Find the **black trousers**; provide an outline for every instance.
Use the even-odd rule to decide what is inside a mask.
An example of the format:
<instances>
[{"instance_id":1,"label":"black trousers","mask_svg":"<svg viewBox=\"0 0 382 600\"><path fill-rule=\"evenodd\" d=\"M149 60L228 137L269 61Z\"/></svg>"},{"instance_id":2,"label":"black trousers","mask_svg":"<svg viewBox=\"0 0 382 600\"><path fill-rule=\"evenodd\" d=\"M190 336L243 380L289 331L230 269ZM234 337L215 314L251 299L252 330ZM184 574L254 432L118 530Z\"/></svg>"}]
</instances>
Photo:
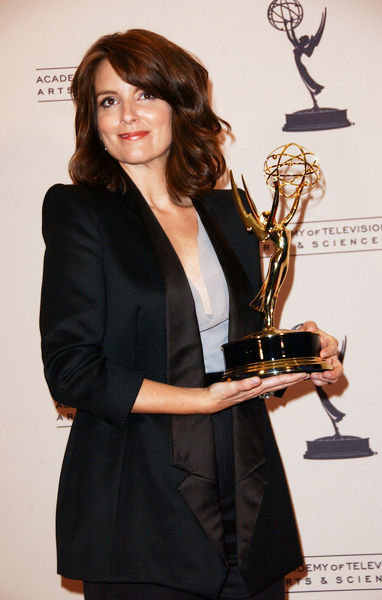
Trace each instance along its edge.
<instances>
[{"instance_id":1,"label":"black trousers","mask_svg":"<svg viewBox=\"0 0 382 600\"><path fill-rule=\"evenodd\" d=\"M205 600L205 598L184 592L154 585L144 584L120 583L100 583L84 582L84 596L85 600ZM249 600L284 600L284 585L283 580L277 582L262 592L248 599Z\"/></svg>"}]
</instances>

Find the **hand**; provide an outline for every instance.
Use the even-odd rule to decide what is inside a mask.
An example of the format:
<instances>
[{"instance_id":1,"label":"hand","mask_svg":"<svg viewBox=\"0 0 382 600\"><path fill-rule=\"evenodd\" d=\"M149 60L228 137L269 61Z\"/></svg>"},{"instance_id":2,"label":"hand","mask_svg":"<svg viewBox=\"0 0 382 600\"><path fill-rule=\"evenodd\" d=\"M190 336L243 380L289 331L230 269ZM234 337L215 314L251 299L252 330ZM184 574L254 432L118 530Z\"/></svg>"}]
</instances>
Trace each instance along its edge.
<instances>
[{"instance_id":1,"label":"hand","mask_svg":"<svg viewBox=\"0 0 382 600\"><path fill-rule=\"evenodd\" d=\"M271 396L275 391L292 386L299 382L309 378L309 375L305 373L295 373L293 374L285 374L263 378L257 377L251 377L240 380L214 383L206 389L207 395L207 406L206 413L211 414L220 411L247 400L261 396L265 394Z\"/></svg>"},{"instance_id":2,"label":"hand","mask_svg":"<svg viewBox=\"0 0 382 600\"><path fill-rule=\"evenodd\" d=\"M320 356L333 366L333 371L315 372L311 373L310 378L315 385L320 386L330 383L336 383L343 373L343 368L338 356L338 341L332 336L319 329L316 323L312 321L308 321L299 328L299 331L308 331L320 334L321 346Z\"/></svg>"}]
</instances>

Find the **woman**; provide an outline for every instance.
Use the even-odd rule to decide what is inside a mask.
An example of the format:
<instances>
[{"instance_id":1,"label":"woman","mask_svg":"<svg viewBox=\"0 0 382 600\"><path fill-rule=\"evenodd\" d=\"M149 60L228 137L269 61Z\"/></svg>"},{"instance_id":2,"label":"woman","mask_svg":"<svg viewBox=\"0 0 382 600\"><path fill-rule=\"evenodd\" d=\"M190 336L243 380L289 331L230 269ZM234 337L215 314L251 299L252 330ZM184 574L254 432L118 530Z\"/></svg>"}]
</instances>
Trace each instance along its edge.
<instances>
[{"instance_id":1,"label":"woman","mask_svg":"<svg viewBox=\"0 0 382 600\"><path fill-rule=\"evenodd\" d=\"M77 144L69 169L75 186L57 185L50 189L44 202L43 231L46 243L41 318L42 343L46 377L54 399L77 408L62 468L57 510L58 571L66 577L84 580L85 599L181 599L251 598L302 562L295 525L282 467L263 402L255 398L296 384L307 376L298 374L220 383L224 367L220 347L228 338L233 340L260 327L259 315L248 306L260 285L257 242L243 230L228 191L212 191L226 164L219 148L219 135L225 122L218 119L207 103L207 72L191 55L162 37L140 29L101 38L88 50L73 79ZM323 354L334 365L334 371L311 377L319 384L336 380L341 372L334 339L322 333Z\"/></svg>"}]
</instances>

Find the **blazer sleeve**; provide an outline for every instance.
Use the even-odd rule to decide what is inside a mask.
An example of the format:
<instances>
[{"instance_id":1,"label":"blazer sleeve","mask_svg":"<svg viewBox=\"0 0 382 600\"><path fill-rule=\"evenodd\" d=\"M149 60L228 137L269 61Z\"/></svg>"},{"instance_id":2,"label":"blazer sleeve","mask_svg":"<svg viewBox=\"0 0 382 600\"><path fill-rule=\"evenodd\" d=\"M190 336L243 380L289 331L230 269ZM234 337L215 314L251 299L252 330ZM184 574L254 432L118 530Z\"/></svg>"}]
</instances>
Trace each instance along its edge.
<instances>
[{"instance_id":1,"label":"blazer sleeve","mask_svg":"<svg viewBox=\"0 0 382 600\"><path fill-rule=\"evenodd\" d=\"M42 354L45 375L51 394L56 401L107 419L120 426L124 425L136 398L144 376L143 372L128 368L104 355L103 344L106 316L105 280L103 269L101 237L97 221L81 187L56 185L48 191L43 204L43 235L46 246L41 300L40 327L42 339Z\"/></svg>"}]
</instances>

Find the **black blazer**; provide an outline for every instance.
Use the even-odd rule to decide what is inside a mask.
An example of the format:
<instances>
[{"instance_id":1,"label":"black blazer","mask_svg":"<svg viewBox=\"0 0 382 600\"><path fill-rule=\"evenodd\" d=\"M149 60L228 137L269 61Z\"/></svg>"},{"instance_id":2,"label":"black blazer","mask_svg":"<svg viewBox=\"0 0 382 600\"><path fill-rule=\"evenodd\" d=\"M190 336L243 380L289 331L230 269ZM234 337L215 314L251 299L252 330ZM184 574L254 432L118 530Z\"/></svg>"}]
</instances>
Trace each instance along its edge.
<instances>
[{"instance_id":1,"label":"black blazer","mask_svg":"<svg viewBox=\"0 0 382 600\"><path fill-rule=\"evenodd\" d=\"M77 408L64 459L58 495L57 518L58 572L67 577L95 581L145 582L175 588L211 599L217 598L227 572L216 470L211 417L200 415L183 416L130 414L143 378L191 387L204 386L203 356L191 292L179 260L161 227L136 187L128 180L126 194L114 194L81 186L55 185L46 195L43 212L43 234L46 242L41 313L42 350L46 378L55 401ZM259 591L299 565L302 560L291 503L278 451L263 401L255 399L233 408L238 563L251 594ZM258 246L254 237L247 234L239 221L229 191L216 191L195 205L215 248L226 277L230 296L230 341L261 327L258 314L248 306L260 286Z\"/></svg>"}]
</instances>

